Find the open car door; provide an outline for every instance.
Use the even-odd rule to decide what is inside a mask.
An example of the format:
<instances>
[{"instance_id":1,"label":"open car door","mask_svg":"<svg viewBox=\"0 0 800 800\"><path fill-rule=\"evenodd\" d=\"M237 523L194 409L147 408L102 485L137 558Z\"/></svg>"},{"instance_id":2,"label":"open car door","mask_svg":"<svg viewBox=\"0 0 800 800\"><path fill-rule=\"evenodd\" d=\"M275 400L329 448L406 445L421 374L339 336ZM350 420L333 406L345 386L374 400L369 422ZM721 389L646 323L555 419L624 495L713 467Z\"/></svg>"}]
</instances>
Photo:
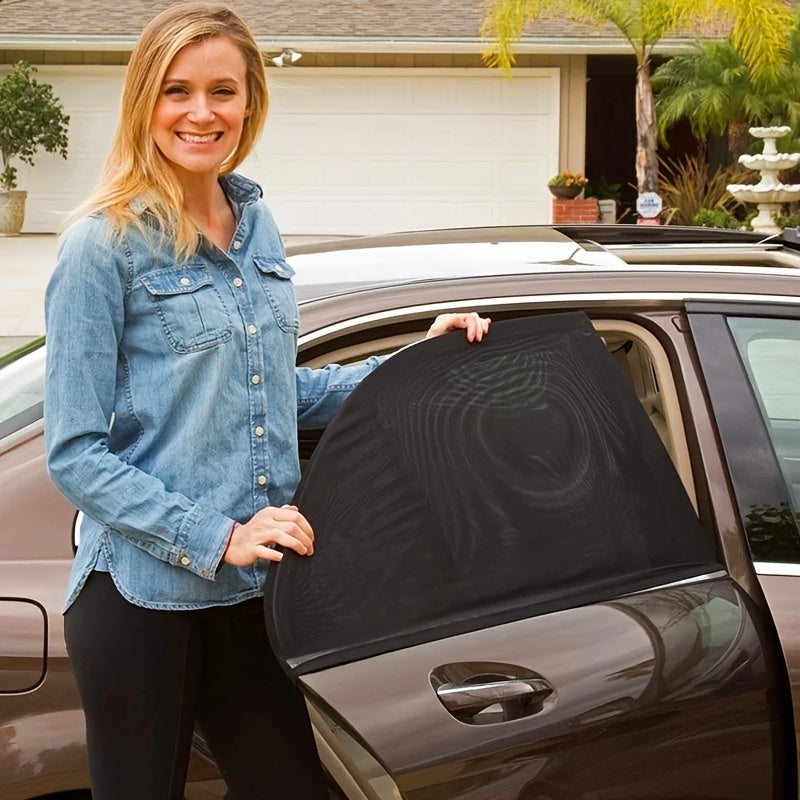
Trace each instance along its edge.
<instances>
[{"instance_id":1,"label":"open car door","mask_svg":"<svg viewBox=\"0 0 800 800\"><path fill-rule=\"evenodd\" d=\"M348 767L362 797L419 800L519 798L523 800L670 798L766 798L782 796L782 772L794 759L786 749L782 663L770 622L726 574L711 534L702 527L657 433L585 314L570 312L497 322L481 345L470 345L460 333L436 338L398 352L361 384L323 436L295 500L316 531L315 555L309 560L288 552L269 579L264 603L267 625L276 653L320 715L316 722L359 743L369 757Z\"/></svg>"}]
</instances>

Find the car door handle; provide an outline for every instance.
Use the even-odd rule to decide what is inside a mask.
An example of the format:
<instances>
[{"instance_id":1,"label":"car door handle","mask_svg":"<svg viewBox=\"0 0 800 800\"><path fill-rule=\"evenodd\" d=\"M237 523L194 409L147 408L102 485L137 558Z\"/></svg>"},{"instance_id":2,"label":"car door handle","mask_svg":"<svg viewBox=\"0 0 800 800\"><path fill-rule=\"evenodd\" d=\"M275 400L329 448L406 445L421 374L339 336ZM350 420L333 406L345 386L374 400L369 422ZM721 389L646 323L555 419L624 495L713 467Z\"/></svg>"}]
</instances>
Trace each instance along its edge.
<instances>
[{"instance_id":1,"label":"car door handle","mask_svg":"<svg viewBox=\"0 0 800 800\"><path fill-rule=\"evenodd\" d=\"M478 680L474 677L461 683L449 682L436 687L437 696L447 710L461 721L476 724L505 721L539 713L543 708L544 701L553 693L553 688L547 681L540 678L523 678L515 677L498 679L494 676L488 680Z\"/></svg>"}]
</instances>

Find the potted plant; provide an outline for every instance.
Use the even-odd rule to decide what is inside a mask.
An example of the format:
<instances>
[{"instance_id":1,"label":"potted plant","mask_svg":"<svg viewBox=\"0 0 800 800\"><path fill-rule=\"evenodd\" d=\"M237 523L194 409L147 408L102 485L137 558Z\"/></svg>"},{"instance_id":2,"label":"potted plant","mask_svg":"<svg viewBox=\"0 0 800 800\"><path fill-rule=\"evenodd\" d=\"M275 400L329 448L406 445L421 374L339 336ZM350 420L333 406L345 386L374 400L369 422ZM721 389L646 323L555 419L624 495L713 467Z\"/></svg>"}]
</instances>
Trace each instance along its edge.
<instances>
[{"instance_id":1,"label":"potted plant","mask_svg":"<svg viewBox=\"0 0 800 800\"><path fill-rule=\"evenodd\" d=\"M574 173L569 171L565 171L557 174L548 181L548 187L552 195L559 198L575 198L579 196L588 183L588 179L579 173Z\"/></svg>"},{"instance_id":2,"label":"potted plant","mask_svg":"<svg viewBox=\"0 0 800 800\"><path fill-rule=\"evenodd\" d=\"M617 206L620 198L621 190L621 184L609 182L606 177L603 175L595 179L590 180L586 188L585 193L586 197L595 197L598 201L599 221L602 223L613 224L617 219Z\"/></svg>"},{"instance_id":3,"label":"potted plant","mask_svg":"<svg viewBox=\"0 0 800 800\"><path fill-rule=\"evenodd\" d=\"M0 234L11 235L18 234L22 228L27 192L17 190L17 169L10 162L15 158L29 165L34 166L34 156L39 149L67 157L69 116L64 113L62 104L55 96L51 85L37 82L34 77L37 67L20 60L0 82L0 193Z\"/></svg>"}]
</instances>

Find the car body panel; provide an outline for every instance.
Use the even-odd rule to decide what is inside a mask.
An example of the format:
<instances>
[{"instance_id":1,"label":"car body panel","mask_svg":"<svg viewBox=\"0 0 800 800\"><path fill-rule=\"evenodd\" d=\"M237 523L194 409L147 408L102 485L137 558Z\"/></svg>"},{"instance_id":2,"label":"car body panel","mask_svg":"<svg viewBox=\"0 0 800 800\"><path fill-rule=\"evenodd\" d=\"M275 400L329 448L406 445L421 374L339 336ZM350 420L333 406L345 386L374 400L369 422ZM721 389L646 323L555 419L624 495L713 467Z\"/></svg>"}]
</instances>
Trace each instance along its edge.
<instances>
[{"instance_id":1,"label":"car body panel","mask_svg":"<svg viewBox=\"0 0 800 800\"><path fill-rule=\"evenodd\" d=\"M800 603L798 582L800 578L795 575L777 575L759 574L759 581L768 604L782 646L787 668L792 701L795 732L794 744L796 760L800 763L800 727L798 723L800 704Z\"/></svg>"},{"instance_id":2,"label":"car body panel","mask_svg":"<svg viewBox=\"0 0 800 800\"><path fill-rule=\"evenodd\" d=\"M709 797L709 773L716 775L714 796L744 799L774 797L773 748L783 733L770 717L767 693L771 691L763 647L770 640L754 621L752 604L727 578L721 578L617 599L606 604L571 609L397 651L300 678L301 684L340 721L366 742L409 800L460 798L475 800L500 796L564 798ZM470 725L453 718L437 700L429 676L442 665L487 659L532 669L554 686L554 693L539 714L494 724Z\"/></svg>"}]
</instances>

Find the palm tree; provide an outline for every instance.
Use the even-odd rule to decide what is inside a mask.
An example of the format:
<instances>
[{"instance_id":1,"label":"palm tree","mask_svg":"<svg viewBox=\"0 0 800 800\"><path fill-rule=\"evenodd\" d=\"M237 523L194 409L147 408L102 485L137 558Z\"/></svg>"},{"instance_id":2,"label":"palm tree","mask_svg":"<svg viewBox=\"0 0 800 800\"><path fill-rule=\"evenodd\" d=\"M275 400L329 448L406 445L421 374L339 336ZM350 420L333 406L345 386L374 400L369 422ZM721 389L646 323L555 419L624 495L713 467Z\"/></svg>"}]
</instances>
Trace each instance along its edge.
<instances>
[{"instance_id":1,"label":"palm tree","mask_svg":"<svg viewBox=\"0 0 800 800\"><path fill-rule=\"evenodd\" d=\"M747 130L750 124L763 122L768 113L763 96L754 92L750 72L741 57L728 41L701 41L694 44L690 52L677 55L656 69L651 79L656 96L657 121L659 136L665 143L667 131L675 124L685 118L689 121L692 133L698 140L705 141L709 134L728 133L728 145L731 155L736 157L745 151L750 139Z\"/></svg>"},{"instance_id":2,"label":"palm tree","mask_svg":"<svg viewBox=\"0 0 800 800\"><path fill-rule=\"evenodd\" d=\"M703 142L711 134L727 133L729 151L734 159L746 151L752 142L747 129L753 125L787 124L796 132L800 123L800 11L797 11L793 28L788 31L789 55L773 75L757 79L730 41L698 41L689 52L677 55L657 68L651 78L656 97L659 136L665 142L668 129L684 117L689 121L693 135Z\"/></svg>"},{"instance_id":3,"label":"palm tree","mask_svg":"<svg viewBox=\"0 0 800 800\"><path fill-rule=\"evenodd\" d=\"M513 46L521 37L524 27L543 16L566 16L576 20L615 26L633 49L637 64L636 97L637 150L636 155L636 174L639 193L655 192L658 186L657 121L651 78L651 61L655 46L668 33L707 23L712 20L730 22L730 40L756 78L774 75L787 52L786 32L793 24L788 0L490 0L481 27L481 34L488 43L484 58L487 65L509 70L514 63Z\"/></svg>"}]
</instances>

